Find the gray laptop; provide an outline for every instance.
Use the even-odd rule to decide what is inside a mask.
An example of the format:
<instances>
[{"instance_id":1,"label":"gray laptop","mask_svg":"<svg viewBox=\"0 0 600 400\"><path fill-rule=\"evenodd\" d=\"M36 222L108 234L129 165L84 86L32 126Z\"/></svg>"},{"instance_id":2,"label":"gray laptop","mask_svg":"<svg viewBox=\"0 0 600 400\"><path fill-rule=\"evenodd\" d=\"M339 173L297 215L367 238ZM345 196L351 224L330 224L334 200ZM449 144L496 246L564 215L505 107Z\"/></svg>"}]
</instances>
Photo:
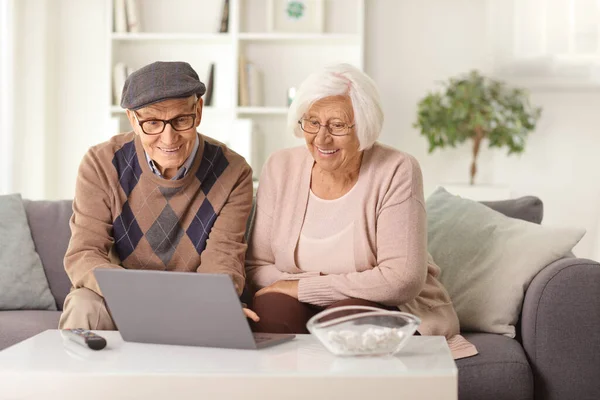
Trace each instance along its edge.
<instances>
[{"instance_id":1,"label":"gray laptop","mask_svg":"<svg viewBox=\"0 0 600 400\"><path fill-rule=\"evenodd\" d=\"M243 349L256 349L284 342L293 339L296 335L288 334L276 334L252 333L231 279L229 275L141 270L107 269L96 269L94 273L111 314L124 341L162 344L200 346Z\"/></svg>"}]
</instances>

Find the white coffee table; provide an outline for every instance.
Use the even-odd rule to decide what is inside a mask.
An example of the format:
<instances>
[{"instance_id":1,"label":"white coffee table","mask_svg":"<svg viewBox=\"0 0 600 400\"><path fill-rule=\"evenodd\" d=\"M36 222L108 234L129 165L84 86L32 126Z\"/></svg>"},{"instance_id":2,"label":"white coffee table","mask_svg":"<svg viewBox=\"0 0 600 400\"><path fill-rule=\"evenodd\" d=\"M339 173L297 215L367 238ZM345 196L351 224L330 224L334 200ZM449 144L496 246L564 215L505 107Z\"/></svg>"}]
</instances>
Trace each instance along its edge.
<instances>
[{"instance_id":1,"label":"white coffee table","mask_svg":"<svg viewBox=\"0 0 600 400\"><path fill-rule=\"evenodd\" d=\"M278 399L324 399L333 400L366 399L457 400L457 369L443 337L413 337L404 349L395 357L337 357L331 354L311 335L299 335L293 341L261 350L238 350L144 344L124 342L118 332L98 331L109 343L102 351L93 351L62 338L59 330L49 330L0 352L0 399L151 399Z\"/></svg>"}]
</instances>

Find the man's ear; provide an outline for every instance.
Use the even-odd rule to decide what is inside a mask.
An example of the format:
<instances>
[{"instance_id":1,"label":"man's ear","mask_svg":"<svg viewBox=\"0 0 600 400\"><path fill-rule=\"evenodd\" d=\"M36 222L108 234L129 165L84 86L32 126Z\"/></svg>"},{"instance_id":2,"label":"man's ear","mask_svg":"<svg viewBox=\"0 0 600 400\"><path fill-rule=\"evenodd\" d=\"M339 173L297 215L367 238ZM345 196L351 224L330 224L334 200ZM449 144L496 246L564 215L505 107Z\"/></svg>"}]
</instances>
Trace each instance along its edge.
<instances>
[{"instance_id":1,"label":"man's ear","mask_svg":"<svg viewBox=\"0 0 600 400\"><path fill-rule=\"evenodd\" d=\"M204 98L200 97L197 102L196 115L197 115L196 120L195 127L197 128L201 122L203 109L203 99Z\"/></svg>"},{"instance_id":2,"label":"man's ear","mask_svg":"<svg viewBox=\"0 0 600 400\"><path fill-rule=\"evenodd\" d=\"M136 125L138 125L132 110L128 109L126 109L126 114L131 126L133 131L137 134L138 134L136 127Z\"/></svg>"}]
</instances>

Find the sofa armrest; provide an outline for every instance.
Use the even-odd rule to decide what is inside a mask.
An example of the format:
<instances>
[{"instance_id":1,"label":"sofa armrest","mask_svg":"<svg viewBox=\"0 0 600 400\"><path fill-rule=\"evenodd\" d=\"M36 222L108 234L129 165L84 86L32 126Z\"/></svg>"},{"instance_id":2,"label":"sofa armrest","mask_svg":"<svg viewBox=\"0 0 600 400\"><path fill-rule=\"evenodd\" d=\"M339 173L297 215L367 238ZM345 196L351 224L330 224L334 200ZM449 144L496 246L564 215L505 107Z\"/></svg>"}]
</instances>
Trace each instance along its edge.
<instances>
[{"instance_id":1,"label":"sofa armrest","mask_svg":"<svg viewBox=\"0 0 600 400\"><path fill-rule=\"evenodd\" d=\"M523 347L530 361L534 376L535 400L598 399L600 395L600 264L592 260L573 258L564 258L547 266L532 281L525 296L521 320L521 331Z\"/></svg>"}]
</instances>

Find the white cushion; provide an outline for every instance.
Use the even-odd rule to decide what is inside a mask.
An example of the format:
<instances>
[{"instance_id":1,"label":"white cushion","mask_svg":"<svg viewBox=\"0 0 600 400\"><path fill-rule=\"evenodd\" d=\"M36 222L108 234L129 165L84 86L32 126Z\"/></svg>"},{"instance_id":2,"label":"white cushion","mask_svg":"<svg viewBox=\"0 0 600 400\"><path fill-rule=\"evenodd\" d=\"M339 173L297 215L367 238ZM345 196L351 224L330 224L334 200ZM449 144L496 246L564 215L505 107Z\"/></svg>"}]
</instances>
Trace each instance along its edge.
<instances>
[{"instance_id":1,"label":"white cushion","mask_svg":"<svg viewBox=\"0 0 600 400\"><path fill-rule=\"evenodd\" d=\"M552 228L508 217L477 202L452 195L442 188L438 188L426 201L428 228L428 249L441 271L440 280L449 293L459 318L462 331L498 333L513 337L526 290L534 276L550 263L567 255L585 234L585 229Z\"/></svg>"}]
</instances>

